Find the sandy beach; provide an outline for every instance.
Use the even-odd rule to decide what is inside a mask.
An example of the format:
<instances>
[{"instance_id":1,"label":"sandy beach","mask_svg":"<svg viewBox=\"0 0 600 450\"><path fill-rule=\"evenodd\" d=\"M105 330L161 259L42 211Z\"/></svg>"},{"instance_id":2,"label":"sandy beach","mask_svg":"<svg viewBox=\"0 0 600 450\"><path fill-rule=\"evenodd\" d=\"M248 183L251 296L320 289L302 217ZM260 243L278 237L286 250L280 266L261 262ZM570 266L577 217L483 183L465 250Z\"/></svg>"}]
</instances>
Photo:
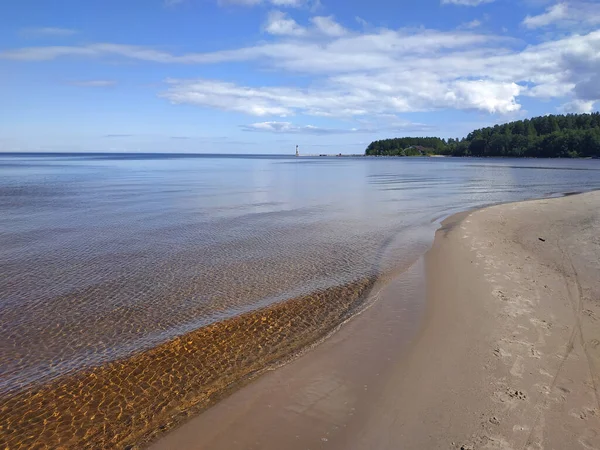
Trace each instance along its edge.
<instances>
[{"instance_id":1,"label":"sandy beach","mask_svg":"<svg viewBox=\"0 0 600 450\"><path fill-rule=\"evenodd\" d=\"M425 258L392 282L376 289L377 301L318 347L279 369L271 371L153 444L152 449L455 449L600 449L600 326L600 192L572 196L501 205L451 217L436 234L435 243ZM410 299L426 295L425 311Z\"/></svg>"}]
</instances>

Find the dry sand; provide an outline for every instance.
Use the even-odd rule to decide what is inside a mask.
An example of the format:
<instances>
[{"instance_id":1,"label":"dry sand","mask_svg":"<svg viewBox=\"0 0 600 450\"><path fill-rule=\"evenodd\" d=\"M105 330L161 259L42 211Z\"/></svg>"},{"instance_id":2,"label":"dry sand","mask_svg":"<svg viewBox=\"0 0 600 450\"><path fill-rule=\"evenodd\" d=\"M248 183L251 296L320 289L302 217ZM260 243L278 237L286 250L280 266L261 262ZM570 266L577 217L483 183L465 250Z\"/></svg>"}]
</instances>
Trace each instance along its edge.
<instances>
[{"instance_id":1,"label":"dry sand","mask_svg":"<svg viewBox=\"0 0 600 450\"><path fill-rule=\"evenodd\" d=\"M426 258L427 304L424 316L415 301L422 289L422 262L380 290L378 302L317 348L276 371L270 372L154 444L153 449L321 449L600 449L600 209L600 191L581 195L496 206L454 217L445 222Z\"/></svg>"}]
</instances>

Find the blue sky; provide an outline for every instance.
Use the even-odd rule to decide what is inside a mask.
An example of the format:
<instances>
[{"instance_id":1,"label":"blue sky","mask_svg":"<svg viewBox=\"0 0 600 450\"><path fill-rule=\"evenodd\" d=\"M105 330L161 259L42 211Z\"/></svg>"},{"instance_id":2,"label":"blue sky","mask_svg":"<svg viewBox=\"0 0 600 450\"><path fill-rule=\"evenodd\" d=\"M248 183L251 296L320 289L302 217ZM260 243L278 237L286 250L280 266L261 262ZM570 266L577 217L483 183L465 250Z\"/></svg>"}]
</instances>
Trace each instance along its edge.
<instances>
[{"instance_id":1,"label":"blue sky","mask_svg":"<svg viewBox=\"0 0 600 450\"><path fill-rule=\"evenodd\" d=\"M600 98L600 2L572 0L368 0L52 0L19 0L0 3L0 151L143 151L233 153L293 153L296 143L307 153L361 153L373 139L407 135L464 136L474 128L547 113L596 111Z\"/></svg>"}]
</instances>

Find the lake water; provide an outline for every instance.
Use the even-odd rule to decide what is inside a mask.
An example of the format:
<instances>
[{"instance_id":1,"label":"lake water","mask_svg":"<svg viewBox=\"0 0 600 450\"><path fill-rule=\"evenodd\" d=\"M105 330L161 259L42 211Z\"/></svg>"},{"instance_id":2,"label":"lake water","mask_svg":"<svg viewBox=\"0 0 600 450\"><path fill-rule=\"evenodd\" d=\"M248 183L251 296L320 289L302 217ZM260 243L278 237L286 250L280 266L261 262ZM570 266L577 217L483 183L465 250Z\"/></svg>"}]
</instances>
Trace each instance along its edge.
<instances>
[{"instance_id":1,"label":"lake water","mask_svg":"<svg viewBox=\"0 0 600 450\"><path fill-rule=\"evenodd\" d=\"M600 160L562 160L414 158L298 158L282 156L154 155L13 155L0 155L0 305L2 316L2 391L141 350L216 320L274 302L351 282L365 274L379 274L418 258L429 246L439 219L454 212L481 205L600 188Z\"/></svg>"},{"instance_id":2,"label":"lake water","mask_svg":"<svg viewBox=\"0 0 600 450\"><path fill-rule=\"evenodd\" d=\"M146 350L201 327L264 306L400 270L425 254L441 218L465 209L498 202L537 198L600 188L600 160L469 159L465 158L375 158L206 155L4 154L0 156L0 312L3 320L0 332L0 394L11 394L62 376Z\"/></svg>"}]
</instances>

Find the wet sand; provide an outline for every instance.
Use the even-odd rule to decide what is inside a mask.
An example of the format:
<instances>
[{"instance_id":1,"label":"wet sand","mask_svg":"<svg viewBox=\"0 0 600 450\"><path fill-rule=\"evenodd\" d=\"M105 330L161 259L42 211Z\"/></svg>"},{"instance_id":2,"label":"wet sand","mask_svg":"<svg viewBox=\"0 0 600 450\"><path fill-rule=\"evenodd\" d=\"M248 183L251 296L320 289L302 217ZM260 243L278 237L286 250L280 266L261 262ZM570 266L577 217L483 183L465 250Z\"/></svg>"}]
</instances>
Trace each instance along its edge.
<instances>
[{"instance_id":1,"label":"wet sand","mask_svg":"<svg viewBox=\"0 0 600 450\"><path fill-rule=\"evenodd\" d=\"M502 205L452 217L444 222L426 259L427 305L423 317L411 299L419 295L419 264L378 292L378 301L317 348L277 370L269 372L155 443L151 449L392 449L600 449L600 441L600 259L600 192L574 196Z\"/></svg>"}]
</instances>

